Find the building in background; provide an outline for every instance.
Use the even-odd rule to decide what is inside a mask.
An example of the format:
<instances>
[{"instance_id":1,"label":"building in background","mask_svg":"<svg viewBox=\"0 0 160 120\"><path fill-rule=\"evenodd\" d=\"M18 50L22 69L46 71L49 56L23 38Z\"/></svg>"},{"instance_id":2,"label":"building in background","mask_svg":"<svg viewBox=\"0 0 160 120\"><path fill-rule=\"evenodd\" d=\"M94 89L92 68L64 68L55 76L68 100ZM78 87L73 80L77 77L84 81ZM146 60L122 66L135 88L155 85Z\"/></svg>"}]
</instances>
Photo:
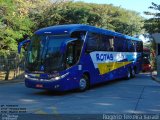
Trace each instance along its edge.
<instances>
[{"instance_id":1,"label":"building in background","mask_svg":"<svg viewBox=\"0 0 160 120\"><path fill-rule=\"evenodd\" d=\"M160 77L160 33L156 33L151 35L153 36L153 37L156 43L156 56L157 70L157 76Z\"/></svg>"}]
</instances>

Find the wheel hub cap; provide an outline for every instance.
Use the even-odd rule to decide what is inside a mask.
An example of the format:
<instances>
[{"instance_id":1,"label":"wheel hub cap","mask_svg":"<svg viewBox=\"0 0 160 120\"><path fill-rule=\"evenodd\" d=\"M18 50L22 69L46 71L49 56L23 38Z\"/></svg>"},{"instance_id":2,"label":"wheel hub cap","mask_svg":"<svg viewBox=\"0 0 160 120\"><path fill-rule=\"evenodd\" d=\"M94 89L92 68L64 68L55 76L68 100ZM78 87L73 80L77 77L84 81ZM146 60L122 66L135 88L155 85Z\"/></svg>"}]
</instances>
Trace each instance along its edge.
<instances>
[{"instance_id":1,"label":"wheel hub cap","mask_svg":"<svg viewBox=\"0 0 160 120\"><path fill-rule=\"evenodd\" d=\"M85 79L81 79L79 85L80 85L80 89L82 89L82 90L86 88L86 80Z\"/></svg>"}]
</instances>

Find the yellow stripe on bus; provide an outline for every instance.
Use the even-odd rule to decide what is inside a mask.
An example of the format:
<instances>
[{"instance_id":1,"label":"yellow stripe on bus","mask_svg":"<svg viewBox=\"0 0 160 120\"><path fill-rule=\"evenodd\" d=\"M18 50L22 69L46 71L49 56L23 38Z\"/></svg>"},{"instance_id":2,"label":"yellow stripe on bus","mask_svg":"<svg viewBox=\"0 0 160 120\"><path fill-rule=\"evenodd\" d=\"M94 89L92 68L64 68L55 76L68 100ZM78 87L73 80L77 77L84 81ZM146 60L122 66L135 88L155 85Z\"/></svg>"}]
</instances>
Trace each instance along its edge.
<instances>
[{"instance_id":1,"label":"yellow stripe on bus","mask_svg":"<svg viewBox=\"0 0 160 120\"><path fill-rule=\"evenodd\" d=\"M101 75L104 74L105 74L109 72L124 66L129 64L132 62L111 62L107 63L98 63L98 68Z\"/></svg>"}]
</instances>

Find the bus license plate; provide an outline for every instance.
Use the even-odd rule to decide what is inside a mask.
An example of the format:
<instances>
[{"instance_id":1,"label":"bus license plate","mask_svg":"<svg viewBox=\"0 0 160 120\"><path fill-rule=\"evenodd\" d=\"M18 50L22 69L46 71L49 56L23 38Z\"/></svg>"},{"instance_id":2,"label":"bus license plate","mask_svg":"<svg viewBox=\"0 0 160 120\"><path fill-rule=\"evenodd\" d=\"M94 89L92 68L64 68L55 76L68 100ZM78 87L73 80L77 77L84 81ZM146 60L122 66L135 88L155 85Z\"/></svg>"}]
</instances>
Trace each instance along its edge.
<instances>
[{"instance_id":1,"label":"bus license plate","mask_svg":"<svg viewBox=\"0 0 160 120\"><path fill-rule=\"evenodd\" d=\"M39 88L43 88L43 85L41 84L36 84L36 87Z\"/></svg>"}]
</instances>

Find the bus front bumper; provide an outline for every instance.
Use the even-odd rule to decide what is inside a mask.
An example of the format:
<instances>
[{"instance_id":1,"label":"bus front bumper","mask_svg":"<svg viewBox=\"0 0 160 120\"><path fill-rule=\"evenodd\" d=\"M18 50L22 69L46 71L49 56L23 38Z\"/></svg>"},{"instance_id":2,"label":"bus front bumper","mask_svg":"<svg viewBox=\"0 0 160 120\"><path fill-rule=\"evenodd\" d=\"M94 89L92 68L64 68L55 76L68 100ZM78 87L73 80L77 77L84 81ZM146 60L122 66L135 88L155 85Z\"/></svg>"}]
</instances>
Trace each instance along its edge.
<instances>
[{"instance_id":1,"label":"bus front bumper","mask_svg":"<svg viewBox=\"0 0 160 120\"><path fill-rule=\"evenodd\" d=\"M48 81L42 80L44 81L40 80L33 80L25 78L25 86L29 88L44 89L48 90L61 91L66 91L67 89L66 87L65 89L64 82L63 80L53 81Z\"/></svg>"},{"instance_id":2,"label":"bus front bumper","mask_svg":"<svg viewBox=\"0 0 160 120\"><path fill-rule=\"evenodd\" d=\"M50 78L50 80L44 79L33 78L28 76L25 76L25 83L26 87L30 88L43 89L57 91L65 91L78 88L79 86L79 81L78 77L72 76L67 73L67 74L62 75L61 77L57 77L51 80Z\"/></svg>"}]
</instances>

